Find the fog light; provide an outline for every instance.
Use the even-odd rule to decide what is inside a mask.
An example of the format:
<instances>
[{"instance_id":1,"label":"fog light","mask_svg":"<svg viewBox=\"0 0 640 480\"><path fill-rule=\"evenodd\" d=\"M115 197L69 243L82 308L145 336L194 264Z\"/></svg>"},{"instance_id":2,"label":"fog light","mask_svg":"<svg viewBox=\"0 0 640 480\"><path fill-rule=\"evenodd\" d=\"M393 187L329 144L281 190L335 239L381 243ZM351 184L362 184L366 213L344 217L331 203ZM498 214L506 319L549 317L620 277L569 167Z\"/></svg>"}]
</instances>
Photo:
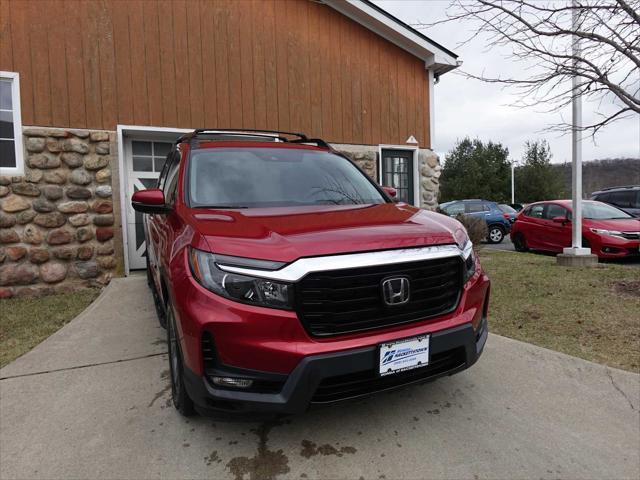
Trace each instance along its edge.
<instances>
[{"instance_id":1,"label":"fog light","mask_svg":"<svg viewBox=\"0 0 640 480\"><path fill-rule=\"evenodd\" d=\"M215 385L226 387L239 388L248 388L252 386L254 380L240 378L228 377L212 377L212 380Z\"/></svg>"}]
</instances>

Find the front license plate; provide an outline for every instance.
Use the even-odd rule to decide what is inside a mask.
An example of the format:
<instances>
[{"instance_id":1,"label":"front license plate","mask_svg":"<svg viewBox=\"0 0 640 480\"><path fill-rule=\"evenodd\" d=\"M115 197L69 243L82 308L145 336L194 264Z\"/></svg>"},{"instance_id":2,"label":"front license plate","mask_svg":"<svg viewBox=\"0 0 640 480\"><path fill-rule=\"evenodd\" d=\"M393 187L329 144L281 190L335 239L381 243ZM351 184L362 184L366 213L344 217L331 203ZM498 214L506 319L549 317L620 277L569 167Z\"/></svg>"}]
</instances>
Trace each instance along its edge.
<instances>
[{"instance_id":1,"label":"front license plate","mask_svg":"<svg viewBox=\"0 0 640 480\"><path fill-rule=\"evenodd\" d=\"M384 376L428 365L429 359L429 355L430 335L424 335L422 336L381 344L379 350L379 375Z\"/></svg>"}]
</instances>

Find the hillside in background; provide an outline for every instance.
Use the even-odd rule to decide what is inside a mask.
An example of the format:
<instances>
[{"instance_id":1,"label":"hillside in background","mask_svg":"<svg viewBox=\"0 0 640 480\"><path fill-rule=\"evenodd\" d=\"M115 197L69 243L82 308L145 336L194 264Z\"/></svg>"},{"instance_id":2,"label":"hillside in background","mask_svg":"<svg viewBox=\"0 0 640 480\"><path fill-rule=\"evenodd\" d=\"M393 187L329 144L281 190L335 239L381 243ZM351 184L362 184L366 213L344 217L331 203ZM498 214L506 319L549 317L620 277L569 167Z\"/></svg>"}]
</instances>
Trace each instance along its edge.
<instances>
[{"instance_id":1,"label":"hillside in background","mask_svg":"<svg viewBox=\"0 0 640 480\"><path fill-rule=\"evenodd\" d=\"M629 185L640 185L640 159L625 158L623 159L612 159L587 161L583 162L583 190L585 198L589 196L592 192L609 187ZM554 164L553 167L562 178L565 186L565 198L571 198L571 163L565 163L563 164Z\"/></svg>"}]
</instances>

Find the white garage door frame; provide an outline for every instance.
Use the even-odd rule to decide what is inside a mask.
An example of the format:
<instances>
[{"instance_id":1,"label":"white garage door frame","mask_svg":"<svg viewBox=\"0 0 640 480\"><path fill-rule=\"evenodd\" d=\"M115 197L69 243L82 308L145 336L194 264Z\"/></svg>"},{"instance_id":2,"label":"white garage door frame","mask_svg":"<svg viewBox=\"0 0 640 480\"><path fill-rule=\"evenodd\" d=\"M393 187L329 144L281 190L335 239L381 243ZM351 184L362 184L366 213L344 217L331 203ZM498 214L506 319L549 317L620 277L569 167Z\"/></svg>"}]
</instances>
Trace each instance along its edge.
<instances>
[{"instance_id":1,"label":"white garage door frame","mask_svg":"<svg viewBox=\"0 0 640 480\"><path fill-rule=\"evenodd\" d=\"M129 255L129 245L127 215L127 200L129 184L127 164L125 166L125 141L129 138L152 140L164 140L173 135L177 137L185 133L193 131L192 129L184 129L165 127L142 126L132 125L118 125L117 128L118 161L119 177L120 202L124 264L126 277L130 274Z\"/></svg>"}]
</instances>

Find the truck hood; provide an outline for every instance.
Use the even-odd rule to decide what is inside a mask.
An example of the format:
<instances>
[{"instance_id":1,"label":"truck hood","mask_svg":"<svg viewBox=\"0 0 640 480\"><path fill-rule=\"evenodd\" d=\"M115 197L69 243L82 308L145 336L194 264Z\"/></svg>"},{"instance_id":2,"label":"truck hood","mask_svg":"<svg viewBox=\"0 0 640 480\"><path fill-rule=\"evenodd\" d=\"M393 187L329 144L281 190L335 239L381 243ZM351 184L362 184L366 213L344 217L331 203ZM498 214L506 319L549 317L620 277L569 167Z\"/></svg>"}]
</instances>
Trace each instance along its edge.
<instances>
[{"instance_id":1,"label":"truck hood","mask_svg":"<svg viewBox=\"0 0 640 480\"><path fill-rule=\"evenodd\" d=\"M242 209L238 210L196 209L189 210L188 221L197 233L201 234L209 251L220 254L285 262L290 262L303 257L455 243L454 231L462 229L459 222L446 216L416 208L406 204L382 204L378 205L318 206Z\"/></svg>"}]
</instances>

